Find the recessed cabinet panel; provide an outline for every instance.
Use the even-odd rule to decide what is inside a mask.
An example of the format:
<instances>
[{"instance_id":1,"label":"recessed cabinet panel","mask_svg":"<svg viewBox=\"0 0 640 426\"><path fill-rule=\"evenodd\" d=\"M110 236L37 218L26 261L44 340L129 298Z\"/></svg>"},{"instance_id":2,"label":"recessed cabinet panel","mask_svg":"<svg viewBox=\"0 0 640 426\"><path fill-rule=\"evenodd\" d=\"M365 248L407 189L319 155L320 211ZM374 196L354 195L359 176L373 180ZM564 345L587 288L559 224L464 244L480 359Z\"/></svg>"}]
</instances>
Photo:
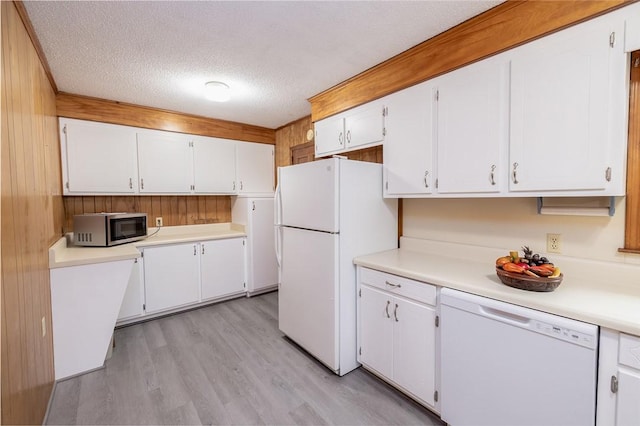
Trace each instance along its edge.
<instances>
[{"instance_id":1,"label":"recessed cabinet panel","mask_svg":"<svg viewBox=\"0 0 640 426\"><path fill-rule=\"evenodd\" d=\"M386 133L383 147L384 159L384 195L389 196L429 194L433 191L434 186L433 159L433 142L434 86L432 82L427 82L402 90L382 99L386 109L385 125Z\"/></svg>"},{"instance_id":2,"label":"recessed cabinet panel","mask_svg":"<svg viewBox=\"0 0 640 426\"><path fill-rule=\"evenodd\" d=\"M617 398L616 417L616 426L636 425L640 424L640 371L636 370L632 370L621 367L618 372L618 388L619 390Z\"/></svg>"},{"instance_id":3,"label":"recessed cabinet panel","mask_svg":"<svg viewBox=\"0 0 640 426\"><path fill-rule=\"evenodd\" d=\"M314 123L315 135L315 146L316 157L319 157L343 150L345 147L344 120L343 115L336 116L327 118Z\"/></svg>"},{"instance_id":4,"label":"recessed cabinet panel","mask_svg":"<svg viewBox=\"0 0 640 426\"><path fill-rule=\"evenodd\" d=\"M506 159L501 153L506 150L508 135L508 80L509 64L503 56L478 63L453 72L438 81L437 98L437 157L438 193L471 193L475 192L496 193L506 187Z\"/></svg>"},{"instance_id":5,"label":"recessed cabinet panel","mask_svg":"<svg viewBox=\"0 0 640 426\"><path fill-rule=\"evenodd\" d=\"M360 345L362 349L360 357L360 361L366 364L384 376L393 378L393 323L390 318L393 312L392 297L386 293L366 286L361 286L360 313L361 332L360 337Z\"/></svg>"},{"instance_id":6,"label":"recessed cabinet panel","mask_svg":"<svg viewBox=\"0 0 640 426\"><path fill-rule=\"evenodd\" d=\"M219 194L226 193L231 194L236 192L236 141L217 138L203 137L193 137L194 193L206 193Z\"/></svg>"},{"instance_id":7,"label":"recessed cabinet panel","mask_svg":"<svg viewBox=\"0 0 640 426\"><path fill-rule=\"evenodd\" d=\"M237 142L237 191L239 195L246 195L251 194L256 195L273 194L275 187L274 183L275 179L275 170L274 145L257 143L243 142Z\"/></svg>"},{"instance_id":8,"label":"recessed cabinet panel","mask_svg":"<svg viewBox=\"0 0 640 426\"><path fill-rule=\"evenodd\" d=\"M159 193L182 194L191 192L193 183L193 154L190 144L191 139L186 135L156 132L138 133L137 138L139 177L139 193Z\"/></svg>"},{"instance_id":9,"label":"recessed cabinet panel","mask_svg":"<svg viewBox=\"0 0 640 426\"><path fill-rule=\"evenodd\" d=\"M377 101L371 102L353 110L345 115L345 120L344 122L345 128L346 148L350 149L366 145L377 144L382 143L384 137L383 133L384 129L383 116L383 107L381 103Z\"/></svg>"},{"instance_id":10,"label":"recessed cabinet panel","mask_svg":"<svg viewBox=\"0 0 640 426\"><path fill-rule=\"evenodd\" d=\"M146 306L146 312L151 313L174 308L181 306L198 302L200 294L198 243L189 243L149 248L144 248L144 275Z\"/></svg>"},{"instance_id":11,"label":"recessed cabinet panel","mask_svg":"<svg viewBox=\"0 0 640 426\"><path fill-rule=\"evenodd\" d=\"M136 134L134 129L128 127L60 118L60 124L63 161L64 185L64 195L93 193L100 194L135 194L137 189Z\"/></svg>"},{"instance_id":12,"label":"recessed cabinet panel","mask_svg":"<svg viewBox=\"0 0 640 426\"><path fill-rule=\"evenodd\" d=\"M584 24L536 41L517 49L512 58L511 93L510 182L509 191L541 191L602 190L607 188L607 169L610 165L610 85L611 73L622 71L611 68L611 57L615 54L621 55L621 44L611 47L611 30L610 23L597 21Z\"/></svg>"},{"instance_id":13,"label":"recessed cabinet panel","mask_svg":"<svg viewBox=\"0 0 640 426\"><path fill-rule=\"evenodd\" d=\"M228 239L202 242L200 245L201 255L201 268L202 300L227 296L233 294L241 293L245 290L245 286L244 239L240 238Z\"/></svg>"},{"instance_id":14,"label":"recessed cabinet panel","mask_svg":"<svg viewBox=\"0 0 640 426\"><path fill-rule=\"evenodd\" d=\"M435 357L435 309L412 301L396 298L393 303L394 336L393 341L394 367L394 380L404 388L430 405L435 405L434 397L435 385L435 368L436 364Z\"/></svg>"}]
</instances>

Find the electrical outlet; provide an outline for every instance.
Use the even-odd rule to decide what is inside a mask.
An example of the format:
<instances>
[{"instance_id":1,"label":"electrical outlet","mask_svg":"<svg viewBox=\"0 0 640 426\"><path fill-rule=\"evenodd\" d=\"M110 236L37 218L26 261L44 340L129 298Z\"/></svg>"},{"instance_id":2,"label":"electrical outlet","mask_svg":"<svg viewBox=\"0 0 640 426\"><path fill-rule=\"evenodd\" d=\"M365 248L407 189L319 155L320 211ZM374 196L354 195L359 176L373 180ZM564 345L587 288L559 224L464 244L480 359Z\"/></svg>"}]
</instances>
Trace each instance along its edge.
<instances>
[{"instance_id":1,"label":"electrical outlet","mask_svg":"<svg viewBox=\"0 0 640 426\"><path fill-rule=\"evenodd\" d=\"M44 316L43 316L41 320L42 332L42 337L45 337L46 333L46 320Z\"/></svg>"},{"instance_id":2,"label":"electrical outlet","mask_svg":"<svg viewBox=\"0 0 640 426\"><path fill-rule=\"evenodd\" d=\"M158 227L162 227L163 225L163 218L161 217L156 217L155 222L156 220L156 226Z\"/></svg>"},{"instance_id":3,"label":"electrical outlet","mask_svg":"<svg viewBox=\"0 0 640 426\"><path fill-rule=\"evenodd\" d=\"M561 242L562 242L561 238L561 234L547 234L547 252L550 253L561 253L561 246L562 248Z\"/></svg>"}]
</instances>

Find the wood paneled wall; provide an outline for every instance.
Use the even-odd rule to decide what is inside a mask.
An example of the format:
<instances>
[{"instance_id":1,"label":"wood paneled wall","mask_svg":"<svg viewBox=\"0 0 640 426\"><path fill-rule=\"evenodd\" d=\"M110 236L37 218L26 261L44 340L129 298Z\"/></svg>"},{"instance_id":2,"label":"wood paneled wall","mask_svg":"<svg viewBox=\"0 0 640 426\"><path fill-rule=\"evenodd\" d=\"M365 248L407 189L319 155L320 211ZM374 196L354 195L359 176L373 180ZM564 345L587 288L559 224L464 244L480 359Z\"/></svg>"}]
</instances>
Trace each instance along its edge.
<instances>
[{"instance_id":1,"label":"wood paneled wall","mask_svg":"<svg viewBox=\"0 0 640 426\"><path fill-rule=\"evenodd\" d=\"M549 1L526 0L522 1L508 1L412 48L344 82L310 98L313 122L418 83L545 35L574 23L582 21L620 6L629 1L621 0L600 1L568 0L553 0Z\"/></svg>"},{"instance_id":2,"label":"wood paneled wall","mask_svg":"<svg viewBox=\"0 0 640 426\"><path fill-rule=\"evenodd\" d=\"M65 232L73 232L73 215L85 213L108 212L124 212L147 213L149 227L155 226L155 217L163 217L163 226L172 226L231 222L231 196L72 196L68 196L63 199L66 217L65 226Z\"/></svg>"},{"instance_id":3,"label":"wood paneled wall","mask_svg":"<svg viewBox=\"0 0 640 426\"><path fill-rule=\"evenodd\" d=\"M625 235L624 248L620 251L626 251L640 253L640 51L636 51L631 55L630 95L627 170L626 222L625 223Z\"/></svg>"},{"instance_id":4,"label":"wood paneled wall","mask_svg":"<svg viewBox=\"0 0 640 426\"><path fill-rule=\"evenodd\" d=\"M146 128L170 131L198 135L224 138L244 141L275 144L275 131L271 129L245 124L203 117L153 108L65 93L57 93L57 116Z\"/></svg>"},{"instance_id":5,"label":"wood paneled wall","mask_svg":"<svg viewBox=\"0 0 640 426\"><path fill-rule=\"evenodd\" d=\"M64 218L61 184L60 158L55 105L55 94L14 3L3 0L1 4L2 53L2 112L1 189L2 193L0 218L1 226L2 325L1 336L1 420L3 424L42 424L54 380L48 247L61 236ZM42 318L46 324L46 336L42 336Z\"/></svg>"}]
</instances>

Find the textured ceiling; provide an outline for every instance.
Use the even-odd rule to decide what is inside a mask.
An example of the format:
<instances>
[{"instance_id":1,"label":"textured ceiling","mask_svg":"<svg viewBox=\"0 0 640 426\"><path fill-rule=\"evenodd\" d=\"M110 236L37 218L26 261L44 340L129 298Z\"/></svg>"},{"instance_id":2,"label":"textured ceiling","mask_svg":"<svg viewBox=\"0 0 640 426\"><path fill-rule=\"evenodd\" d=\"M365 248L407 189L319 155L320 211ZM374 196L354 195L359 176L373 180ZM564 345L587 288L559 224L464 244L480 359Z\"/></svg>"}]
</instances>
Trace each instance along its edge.
<instances>
[{"instance_id":1,"label":"textured ceiling","mask_svg":"<svg viewBox=\"0 0 640 426\"><path fill-rule=\"evenodd\" d=\"M274 128L310 114L310 106L306 99L339 83L496 5L501 1L451 1L440 1L145 1L25 1L25 6L60 91ZM202 91L205 81L222 80L232 87L232 99L226 103L214 103L204 99Z\"/></svg>"}]
</instances>

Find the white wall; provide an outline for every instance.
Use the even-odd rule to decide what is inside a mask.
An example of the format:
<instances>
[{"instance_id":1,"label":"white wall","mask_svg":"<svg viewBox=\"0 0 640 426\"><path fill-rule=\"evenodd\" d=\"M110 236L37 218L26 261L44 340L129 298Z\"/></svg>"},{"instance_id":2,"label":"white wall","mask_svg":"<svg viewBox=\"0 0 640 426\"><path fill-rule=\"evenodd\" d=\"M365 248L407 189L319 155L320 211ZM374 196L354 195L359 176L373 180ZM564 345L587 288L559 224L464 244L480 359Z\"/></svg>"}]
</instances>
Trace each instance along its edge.
<instances>
[{"instance_id":1,"label":"white wall","mask_svg":"<svg viewBox=\"0 0 640 426\"><path fill-rule=\"evenodd\" d=\"M628 263L640 265L640 256L620 253L616 250L624 245L625 207L624 198L616 198L616 214L612 217L562 216L538 215L536 198L484 198L480 199L404 199L403 204L403 235L410 237L485 247L503 249L507 252L527 245L537 253L546 253L546 233L562 233L562 256ZM550 254L551 259L558 255Z\"/></svg>"}]
</instances>

